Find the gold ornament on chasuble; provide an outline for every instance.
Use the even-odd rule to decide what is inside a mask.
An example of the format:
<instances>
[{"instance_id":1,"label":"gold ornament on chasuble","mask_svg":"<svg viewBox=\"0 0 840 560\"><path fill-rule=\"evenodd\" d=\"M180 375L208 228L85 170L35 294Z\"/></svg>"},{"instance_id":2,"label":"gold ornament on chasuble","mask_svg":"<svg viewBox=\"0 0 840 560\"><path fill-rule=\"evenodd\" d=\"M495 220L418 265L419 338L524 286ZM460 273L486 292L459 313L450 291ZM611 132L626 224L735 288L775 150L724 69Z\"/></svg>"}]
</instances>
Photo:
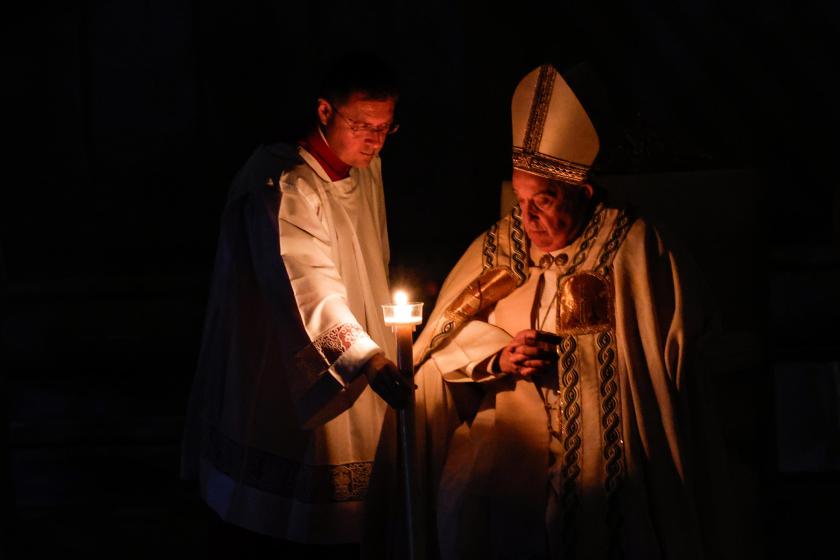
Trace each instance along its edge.
<instances>
[{"instance_id":1,"label":"gold ornament on chasuble","mask_svg":"<svg viewBox=\"0 0 840 560\"><path fill-rule=\"evenodd\" d=\"M466 287L447 308L445 313L449 318L465 320L473 318L513 291L517 286L517 280L511 270L506 267L495 267L486 270Z\"/></svg>"},{"instance_id":2,"label":"gold ornament on chasuble","mask_svg":"<svg viewBox=\"0 0 840 560\"><path fill-rule=\"evenodd\" d=\"M445 308L438 318L430 318L434 333L418 364L425 362L434 350L438 348L457 332L464 323L472 319L478 319L498 302L513 292L528 279L527 256L528 244L522 226L520 209L516 205L508 215L495 224L486 232L482 243L481 260L481 271Z\"/></svg>"},{"instance_id":3,"label":"gold ornament on chasuble","mask_svg":"<svg viewBox=\"0 0 840 560\"><path fill-rule=\"evenodd\" d=\"M611 285L607 279L593 272L581 272L561 279L559 283L557 295L557 320L558 334L567 335L592 334L612 328L614 321L613 301Z\"/></svg>"}]
</instances>

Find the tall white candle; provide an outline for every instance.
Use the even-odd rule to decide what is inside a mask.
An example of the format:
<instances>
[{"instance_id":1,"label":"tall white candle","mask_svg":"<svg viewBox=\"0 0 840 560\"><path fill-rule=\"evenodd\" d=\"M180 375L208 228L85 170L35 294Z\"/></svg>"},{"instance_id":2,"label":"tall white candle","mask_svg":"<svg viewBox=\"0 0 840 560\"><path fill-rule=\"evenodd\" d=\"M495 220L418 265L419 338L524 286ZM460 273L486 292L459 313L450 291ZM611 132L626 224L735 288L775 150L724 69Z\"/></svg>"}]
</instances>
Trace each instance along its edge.
<instances>
[{"instance_id":1,"label":"tall white candle","mask_svg":"<svg viewBox=\"0 0 840 560\"><path fill-rule=\"evenodd\" d=\"M407 553L404 557L408 560L420 560L425 557L422 524L422 519L415 519L414 506L417 490L414 474L416 447L414 427L414 414L415 398L412 390L407 406L397 412L398 426L398 439L400 451L400 462L402 473L402 487L404 504L406 548ZM394 294L394 304L382 305L385 324L391 326L397 342L397 365L402 374L413 383L414 373L412 343L412 332L422 321L422 303L409 303L407 294L401 290Z\"/></svg>"}]
</instances>

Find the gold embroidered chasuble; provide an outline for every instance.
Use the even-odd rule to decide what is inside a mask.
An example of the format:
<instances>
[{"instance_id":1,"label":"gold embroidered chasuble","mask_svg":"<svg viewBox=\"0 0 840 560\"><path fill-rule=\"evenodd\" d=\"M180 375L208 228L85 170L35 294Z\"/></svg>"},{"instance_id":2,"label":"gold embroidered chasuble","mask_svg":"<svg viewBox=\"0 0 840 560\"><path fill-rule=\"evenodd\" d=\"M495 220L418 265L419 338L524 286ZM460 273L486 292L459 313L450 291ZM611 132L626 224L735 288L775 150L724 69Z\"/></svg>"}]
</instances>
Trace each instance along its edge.
<instances>
[{"instance_id":1,"label":"gold embroidered chasuble","mask_svg":"<svg viewBox=\"0 0 840 560\"><path fill-rule=\"evenodd\" d=\"M424 459L425 512L431 557L449 558L701 558L703 547L695 503L702 469L690 461L700 451L692 448L691 421L702 430L706 412L690 417L688 391L702 394L693 367L708 325L698 289L686 268L654 228L620 210L599 205L581 237L557 253L548 271L533 265L543 256L523 243L516 210L474 242L447 278L427 327L415 343L415 360L419 362L417 402L418 434ZM478 366L504 346L518 331L536 327L561 333L557 373L523 381L479 372ZM376 466L388 462L381 444Z\"/></svg>"}]
</instances>

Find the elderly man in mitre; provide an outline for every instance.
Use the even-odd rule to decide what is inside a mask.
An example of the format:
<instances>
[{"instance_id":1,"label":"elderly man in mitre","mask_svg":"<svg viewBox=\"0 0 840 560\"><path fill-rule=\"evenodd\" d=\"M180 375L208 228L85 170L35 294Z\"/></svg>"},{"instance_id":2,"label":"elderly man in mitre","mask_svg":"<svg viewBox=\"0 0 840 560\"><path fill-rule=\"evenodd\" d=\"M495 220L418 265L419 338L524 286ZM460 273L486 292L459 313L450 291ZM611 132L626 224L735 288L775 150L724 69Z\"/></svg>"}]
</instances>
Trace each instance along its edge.
<instances>
[{"instance_id":1,"label":"elderly man in mitre","mask_svg":"<svg viewBox=\"0 0 840 560\"><path fill-rule=\"evenodd\" d=\"M604 204L587 177L599 149L599 137L570 82L547 64L529 73L516 88L512 104L513 138L513 189L517 203L511 212L474 241L446 279L427 326L415 343L418 441L425 495L419 520L427 525L426 548L431 557L464 558L699 558L718 554L707 549L715 531L703 522L707 512L702 500L710 484L709 449L718 449L697 363L712 321L688 262L656 228L627 212Z\"/></svg>"}]
</instances>

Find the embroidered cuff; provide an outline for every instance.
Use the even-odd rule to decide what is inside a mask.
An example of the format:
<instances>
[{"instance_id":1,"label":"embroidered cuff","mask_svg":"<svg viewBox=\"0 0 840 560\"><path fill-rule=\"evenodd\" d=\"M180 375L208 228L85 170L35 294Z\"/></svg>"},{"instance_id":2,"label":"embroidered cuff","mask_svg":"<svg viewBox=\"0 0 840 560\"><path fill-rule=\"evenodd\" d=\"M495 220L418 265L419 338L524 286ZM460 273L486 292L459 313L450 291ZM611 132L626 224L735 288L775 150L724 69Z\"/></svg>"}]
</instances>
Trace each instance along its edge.
<instances>
[{"instance_id":1,"label":"embroidered cuff","mask_svg":"<svg viewBox=\"0 0 840 560\"><path fill-rule=\"evenodd\" d=\"M310 387L327 371L343 386L349 384L358 374L363 364L380 349L358 323L341 323L324 332L295 355L295 365L298 372L296 388L302 394Z\"/></svg>"},{"instance_id":2,"label":"embroidered cuff","mask_svg":"<svg viewBox=\"0 0 840 560\"><path fill-rule=\"evenodd\" d=\"M381 348L365 333L365 336L358 339L352 345L335 363L331 372L341 384L345 386L350 383L359 375L367 361L377 353L382 352Z\"/></svg>"}]
</instances>

